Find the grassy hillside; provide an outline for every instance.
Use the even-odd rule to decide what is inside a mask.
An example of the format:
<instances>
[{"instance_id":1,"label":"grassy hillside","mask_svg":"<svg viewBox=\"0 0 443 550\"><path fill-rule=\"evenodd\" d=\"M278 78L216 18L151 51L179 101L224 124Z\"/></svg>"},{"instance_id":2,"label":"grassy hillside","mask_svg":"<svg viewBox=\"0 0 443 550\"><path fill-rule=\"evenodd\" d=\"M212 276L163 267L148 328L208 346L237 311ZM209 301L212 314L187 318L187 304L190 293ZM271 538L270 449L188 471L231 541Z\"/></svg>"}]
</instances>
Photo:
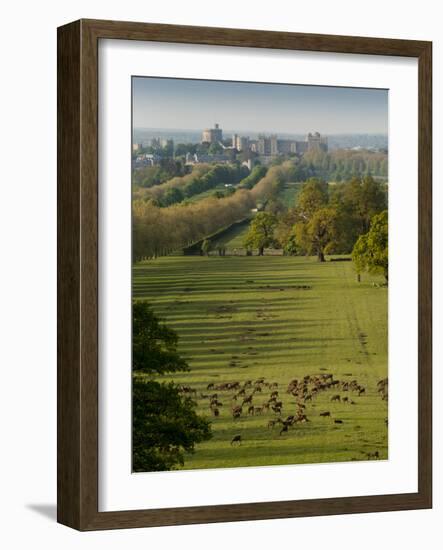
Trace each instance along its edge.
<instances>
[{"instance_id":1,"label":"grassy hillside","mask_svg":"<svg viewBox=\"0 0 443 550\"><path fill-rule=\"evenodd\" d=\"M367 460L367 453L378 451L380 458L387 458L387 402L381 399L376 388L377 381L387 376L387 289L372 285L380 280L375 277L364 277L360 284L356 282L351 262L317 263L313 258L287 257L168 257L136 265L134 269L133 290L135 299L147 299L156 311L180 336L179 350L191 365L191 372L163 377L196 388L200 413L211 416L207 394L218 393L220 416L212 419L214 438L198 446L195 453L187 457L184 469L358 460ZM268 428L268 421L278 418L274 412L247 416L246 407L240 419L234 420L231 413L234 391L207 390L207 385L238 381L242 383L264 377L267 382L278 383L279 398L283 403L282 418L295 413L295 397L285 392L290 379L328 373L341 381L357 380L365 389L365 394L359 397L356 392L328 389L306 404L305 414L310 422L296 424L280 436L280 426ZM253 406L260 406L269 396L271 390L264 388L253 396ZM331 402L331 397L337 394L356 404ZM242 445L230 445L234 435L241 435ZM331 418L320 417L320 412L331 412Z\"/></svg>"},{"instance_id":2,"label":"grassy hillside","mask_svg":"<svg viewBox=\"0 0 443 550\"><path fill-rule=\"evenodd\" d=\"M251 221L247 220L241 224L235 225L230 229L224 233L221 237L213 240L213 247L224 246L230 250L243 247L243 242L248 231L250 222Z\"/></svg>"},{"instance_id":3,"label":"grassy hillside","mask_svg":"<svg viewBox=\"0 0 443 550\"><path fill-rule=\"evenodd\" d=\"M226 188L224 183L220 183L214 187L210 189L197 194L183 201L184 204L193 203L212 196L218 191L224 193L226 193L227 188Z\"/></svg>"}]
</instances>

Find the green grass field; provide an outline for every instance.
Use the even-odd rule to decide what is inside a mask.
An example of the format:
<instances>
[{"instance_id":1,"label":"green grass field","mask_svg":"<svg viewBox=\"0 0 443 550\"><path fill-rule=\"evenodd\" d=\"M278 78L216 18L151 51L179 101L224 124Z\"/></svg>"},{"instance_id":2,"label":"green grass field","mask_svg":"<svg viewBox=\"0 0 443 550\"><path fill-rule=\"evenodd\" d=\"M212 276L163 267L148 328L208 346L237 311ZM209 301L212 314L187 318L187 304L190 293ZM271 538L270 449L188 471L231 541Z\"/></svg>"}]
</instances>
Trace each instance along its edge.
<instances>
[{"instance_id":1,"label":"green grass field","mask_svg":"<svg viewBox=\"0 0 443 550\"><path fill-rule=\"evenodd\" d=\"M213 247L215 248L218 246L224 246L231 250L234 249L243 247L244 240L249 229L250 222L247 220L243 223L235 226L231 228L227 231L220 237L213 240Z\"/></svg>"},{"instance_id":2,"label":"green grass field","mask_svg":"<svg viewBox=\"0 0 443 550\"><path fill-rule=\"evenodd\" d=\"M226 193L227 189L224 183L220 183L214 187L201 193L194 195L193 196L188 198L183 201L183 204L194 203L206 198L213 196L217 191L224 193Z\"/></svg>"},{"instance_id":3,"label":"green grass field","mask_svg":"<svg viewBox=\"0 0 443 550\"><path fill-rule=\"evenodd\" d=\"M227 257L172 256L135 265L133 273L133 294L136 299L147 299L161 318L179 334L179 351L189 362L191 372L161 378L194 387L200 413L210 417L209 399L200 395L218 393L220 416L212 419L213 439L196 446L195 454L186 455L185 469L367 460L367 453L378 451L380 459L387 459L387 404L377 393L376 382L387 375L387 289L373 284L383 282L376 277L364 276L361 283L357 283L351 262L333 262L319 263L313 258L275 256ZM355 392L327 389L305 405L309 422L294 424L286 434L279 435L280 427L268 428L268 422L278 416L273 412L248 416L244 410L240 419L232 420L233 391L208 391L206 385L237 381L242 383L264 377L267 382L278 383L279 398L283 403L282 418L295 413L295 398L285 391L290 380L328 372L341 381L357 380L367 393L359 397ZM269 397L270 389L254 394L253 404L258 407ZM329 398L337 393L356 403L332 403ZM230 445L234 435L241 435L242 445ZM332 418L321 417L320 412L330 411Z\"/></svg>"}]
</instances>

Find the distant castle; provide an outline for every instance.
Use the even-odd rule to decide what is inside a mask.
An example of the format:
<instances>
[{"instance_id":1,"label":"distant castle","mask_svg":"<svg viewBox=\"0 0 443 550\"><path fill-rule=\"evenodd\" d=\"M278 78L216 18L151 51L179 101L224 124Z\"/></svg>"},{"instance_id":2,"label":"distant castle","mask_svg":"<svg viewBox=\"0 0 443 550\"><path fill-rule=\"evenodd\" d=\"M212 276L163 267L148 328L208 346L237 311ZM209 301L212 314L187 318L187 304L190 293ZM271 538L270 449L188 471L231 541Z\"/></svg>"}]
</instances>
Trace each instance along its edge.
<instances>
[{"instance_id":1,"label":"distant castle","mask_svg":"<svg viewBox=\"0 0 443 550\"><path fill-rule=\"evenodd\" d=\"M204 129L202 133L202 137L201 142L204 143L210 143L210 144L214 143L221 142L223 138L222 129L218 126L220 125L216 123L214 127L215 128Z\"/></svg>"},{"instance_id":2,"label":"distant castle","mask_svg":"<svg viewBox=\"0 0 443 550\"><path fill-rule=\"evenodd\" d=\"M279 139L276 134L268 136L261 134L257 140L249 142L250 149L263 156L276 156L276 155L293 153L298 154L303 154L309 151L316 150L327 152L328 149L327 138L321 136L317 131L315 134L309 133L305 140Z\"/></svg>"},{"instance_id":3,"label":"distant castle","mask_svg":"<svg viewBox=\"0 0 443 550\"><path fill-rule=\"evenodd\" d=\"M328 151L328 145L327 138L321 136L319 132L315 132L307 135L305 140L281 139L275 134L271 135L260 134L257 139L251 139L248 137L235 134L232 137L232 143L231 148L240 151L252 151L263 157L274 157L278 155L294 153L295 154L303 154L309 151ZM213 128L203 129L201 142L210 144L215 143L222 142L224 133L217 122Z\"/></svg>"}]
</instances>

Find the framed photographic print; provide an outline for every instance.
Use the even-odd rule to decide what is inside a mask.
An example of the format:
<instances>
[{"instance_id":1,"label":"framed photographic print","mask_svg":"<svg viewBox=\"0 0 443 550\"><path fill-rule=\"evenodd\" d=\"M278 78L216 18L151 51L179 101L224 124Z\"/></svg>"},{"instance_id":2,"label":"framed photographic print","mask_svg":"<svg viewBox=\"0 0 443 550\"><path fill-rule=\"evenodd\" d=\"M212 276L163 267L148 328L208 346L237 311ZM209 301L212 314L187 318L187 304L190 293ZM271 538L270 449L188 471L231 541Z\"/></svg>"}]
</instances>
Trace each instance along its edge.
<instances>
[{"instance_id":1,"label":"framed photographic print","mask_svg":"<svg viewBox=\"0 0 443 550\"><path fill-rule=\"evenodd\" d=\"M428 508L432 507L431 322L432 47L430 42L87 20L80 20L58 29L58 521L76 529L89 530Z\"/></svg>"}]
</instances>

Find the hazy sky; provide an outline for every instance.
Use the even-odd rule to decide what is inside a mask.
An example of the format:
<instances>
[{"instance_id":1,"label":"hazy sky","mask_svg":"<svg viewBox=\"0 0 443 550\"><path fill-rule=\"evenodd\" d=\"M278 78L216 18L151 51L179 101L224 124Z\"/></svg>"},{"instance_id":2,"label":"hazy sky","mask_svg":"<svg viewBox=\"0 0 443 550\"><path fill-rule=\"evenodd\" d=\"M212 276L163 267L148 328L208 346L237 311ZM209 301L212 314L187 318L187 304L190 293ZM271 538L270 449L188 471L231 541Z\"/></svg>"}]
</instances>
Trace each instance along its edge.
<instances>
[{"instance_id":1,"label":"hazy sky","mask_svg":"<svg viewBox=\"0 0 443 550\"><path fill-rule=\"evenodd\" d=\"M388 133L388 90L271 84L265 84L161 78L133 77L133 125L138 128L192 129L201 130L218 122L222 129L291 133L304 133L315 130L325 134L350 133Z\"/></svg>"}]
</instances>

